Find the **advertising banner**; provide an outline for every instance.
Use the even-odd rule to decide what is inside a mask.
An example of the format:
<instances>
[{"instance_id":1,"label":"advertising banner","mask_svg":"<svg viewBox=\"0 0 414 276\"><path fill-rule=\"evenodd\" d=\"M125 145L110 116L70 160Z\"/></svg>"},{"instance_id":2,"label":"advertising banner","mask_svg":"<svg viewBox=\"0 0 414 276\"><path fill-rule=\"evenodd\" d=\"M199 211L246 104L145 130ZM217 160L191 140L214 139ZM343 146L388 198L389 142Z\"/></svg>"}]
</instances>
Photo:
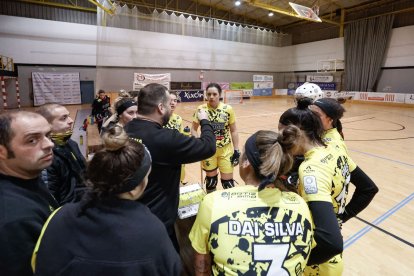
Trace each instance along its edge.
<instances>
[{"instance_id":1,"label":"advertising banner","mask_svg":"<svg viewBox=\"0 0 414 276\"><path fill-rule=\"evenodd\" d=\"M231 83L230 84L230 89L233 90L241 90L245 89L249 90L253 89L253 82L233 82Z\"/></svg>"},{"instance_id":2,"label":"advertising banner","mask_svg":"<svg viewBox=\"0 0 414 276\"><path fill-rule=\"evenodd\" d=\"M264 88L260 89L253 89L253 96L271 96L273 92L273 88Z\"/></svg>"},{"instance_id":3,"label":"advertising banner","mask_svg":"<svg viewBox=\"0 0 414 276\"><path fill-rule=\"evenodd\" d=\"M337 98L338 91L334 90L323 90L324 94L324 97L329 98Z\"/></svg>"},{"instance_id":4,"label":"advertising banner","mask_svg":"<svg viewBox=\"0 0 414 276\"><path fill-rule=\"evenodd\" d=\"M332 82L328 83L320 82L313 82L316 84L322 89L320 90L336 90L336 83ZM297 84L297 88L298 87L305 83L303 82L298 82Z\"/></svg>"},{"instance_id":5,"label":"advertising banner","mask_svg":"<svg viewBox=\"0 0 414 276\"><path fill-rule=\"evenodd\" d=\"M70 104L81 104L80 83L79 72L60 73L48 72L32 72L32 77L34 100L34 105L37 106L42 105L47 103Z\"/></svg>"},{"instance_id":6,"label":"advertising banner","mask_svg":"<svg viewBox=\"0 0 414 276\"><path fill-rule=\"evenodd\" d=\"M405 94L405 103L408 104L414 104L414 94Z\"/></svg>"},{"instance_id":7,"label":"advertising banner","mask_svg":"<svg viewBox=\"0 0 414 276\"><path fill-rule=\"evenodd\" d=\"M253 82L273 82L273 75L253 75Z\"/></svg>"},{"instance_id":8,"label":"advertising banner","mask_svg":"<svg viewBox=\"0 0 414 276\"><path fill-rule=\"evenodd\" d=\"M202 83L200 82L170 82L170 89L173 90L201 90L202 88Z\"/></svg>"},{"instance_id":9,"label":"advertising banner","mask_svg":"<svg viewBox=\"0 0 414 276\"><path fill-rule=\"evenodd\" d=\"M387 102L402 103L406 102L406 94L392 93L372 92L359 92L359 97L354 99L366 101L383 102Z\"/></svg>"},{"instance_id":10,"label":"advertising banner","mask_svg":"<svg viewBox=\"0 0 414 276\"><path fill-rule=\"evenodd\" d=\"M253 89L242 89L243 93L243 98L251 98L249 97L253 96Z\"/></svg>"},{"instance_id":11,"label":"advertising banner","mask_svg":"<svg viewBox=\"0 0 414 276\"><path fill-rule=\"evenodd\" d=\"M290 82L292 83L288 83L287 95L294 95L296 90L296 83Z\"/></svg>"},{"instance_id":12,"label":"advertising banner","mask_svg":"<svg viewBox=\"0 0 414 276\"><path fill-rule=\"evenodd\" d=\"M218 84L219 84L223 91L224 90L229 90L230 88L230 83L226 82L214 82ZM208 85L209 84L212 82L203 82L202 85L202 89L205 90Z\"/></svg>"},{"instance_id":13,"label":"advertising banner","mask_svg":"<svg viewBox=\"0 0 414 276\"><path fill-rule=\"evenodd\" d=\"M178 91L178 100L181 102L190 102L203 101L204 97L204 91L202 90L181 90L183 91Z\"/></svg>"},{"instance_id":14,"label":"advertising banner","mask_svg":"<svg viewBox=\"0 0 414 276\"><path fill-rule=\"evenodd\" d=\"M157 83L163 85L169 89L170 89L171 73L154 74L138 73L134 73L133 91L134 90L139 90L149 83Z\"/></svg>"},{"instance_id":15,"label":"advertising banner","mask_svg":"<svg viewBox=\"0 0 414 276\"><path fill-rule=\"evenodd\" d=\"M288 89L275 89L275 95L287 95L288 93Z\"/></svg>"},{"instance_id":16,"label":"advertising banner","mask_svg":"<svg viewBox=\"0 0 414 276\"><path fill-rule=\"evenodd\" d=\"M254 82L254 88L252 89L264 89L273 88L273 82Z\"/></svg>"},{"instance_id":17,"label":"advertising banner","mask_svg":"<svg viewBox=\"0 0 414 276\"><path fill-rule=\"evenodd\" d=\"M329 76L315 75L307 75L306 77L306 81L309 82L315 83L320 82L326 83L333 82L334 78L333 76Z\"/></svg>"}]
</instances>

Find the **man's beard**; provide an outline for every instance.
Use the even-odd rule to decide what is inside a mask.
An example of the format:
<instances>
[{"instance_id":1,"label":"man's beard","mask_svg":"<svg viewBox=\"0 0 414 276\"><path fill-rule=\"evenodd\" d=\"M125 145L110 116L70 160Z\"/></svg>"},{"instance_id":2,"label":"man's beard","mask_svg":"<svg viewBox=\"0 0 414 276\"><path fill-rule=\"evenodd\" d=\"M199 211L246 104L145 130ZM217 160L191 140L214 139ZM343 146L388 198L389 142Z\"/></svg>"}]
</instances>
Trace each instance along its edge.
<instances>
[{"instance_id":1,"label":"man's beard","mask_svg":"<svg viewBox=\"0 0 414 276\"><path fill-rule=\"evenodd\" d=\"M169 121L171 114L171 112L167 112L169 113L164 114L162 118L162 126L168 125L167 124Z\"/></svg>"}]
</instances>

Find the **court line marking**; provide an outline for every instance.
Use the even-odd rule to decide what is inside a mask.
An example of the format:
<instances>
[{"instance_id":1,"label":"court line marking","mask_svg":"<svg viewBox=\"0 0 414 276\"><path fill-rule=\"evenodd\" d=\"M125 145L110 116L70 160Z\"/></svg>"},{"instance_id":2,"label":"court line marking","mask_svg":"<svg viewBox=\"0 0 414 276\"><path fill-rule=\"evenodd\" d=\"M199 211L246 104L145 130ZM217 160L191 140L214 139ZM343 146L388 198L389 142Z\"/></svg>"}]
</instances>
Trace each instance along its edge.
<instances>
[{"instance_id":1,"label":"court line marking","mask_svg":"<svg viewBox=\"0 0 414 276\"><path fill-rule=\"evenodd\" d=\"M396 160L381 156L365 152L353 149L347 149L350 151L359 153L364 154L368 156L369 156L385 160L396 163L411 167L414 167L414 165L412 164L407 163Z\"/></svg>"},{"instance_id":2,"label":"court line marking","mask_svg":"<svg viewBox=\"0 0 414 276\"><path fill-rule=\"evenodd\" d=\"M374 228L398 240L399 241L404 243L409 246L414 248L414 244L392 233L384 229L369 222L357 216L355 216L355 218Z\"/></svg>"},{"instance_id":3,"label":"court line marking","mask_svg":"<svg viewBox=\"0 0 414 276\"><path fill-rule=\"evenodd\" d=\"M372 222L373 225L377 225L384 221L386 219L404 206L412 200L414 199L414 193L413 193L407 197L390 209L385 213ZM374 228L370 226L365 226L365 227L353 235L344 242L344 249L350 246L367 233Z\"/></svg>"}]
</instances>

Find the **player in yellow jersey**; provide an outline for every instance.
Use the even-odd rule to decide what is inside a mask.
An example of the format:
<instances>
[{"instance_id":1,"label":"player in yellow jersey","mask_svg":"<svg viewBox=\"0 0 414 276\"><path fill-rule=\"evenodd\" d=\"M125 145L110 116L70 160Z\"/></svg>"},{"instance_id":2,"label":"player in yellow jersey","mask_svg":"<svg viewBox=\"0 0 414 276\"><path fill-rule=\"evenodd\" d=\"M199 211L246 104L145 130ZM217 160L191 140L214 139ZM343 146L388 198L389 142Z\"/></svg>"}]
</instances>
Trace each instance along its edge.
<instances>
[{"instance_id":1,"label":"player in yellow jersey","mask_svg":"<svg viewBox=\"0 0 414 276\"><path fill-rule=\"evenodd\" d=\"M291 152L300 137L300 130L294 126L289 126L280 134L270 131L260 130L247 139L243 153L241 157L239 169L240 175L246 185L237 187L208 194L202 201L197 217L189 236L196 253L194 261L195 275L252 275L302 275L311 249L313 238L313 227L311 215L307 205L303 199L295 193L287 191L279 177L291 168L293 158Z\"/></svg>"},{"instance_id":2,"label":"player in yellow jersey","mask_svg":"<svg viewBox=\"0 0 414 276\"><path fill-rule=\"evenodd\" d=\"M322 140L322 136L324 131L320 118L307 107L313 102L308 99L298 99L296 108L292 108L284 112L281 117L279 127L287 126L292 124L297 126L302 130L303 138L301 145L296 153L304 155L304 160L300 165L298 170L299 178L299 192L308 203L313 219L315 226L315 239L317 246L312 249L308 264L305 270L305 275L341 275L343 270L343 264L341 255L343 248L343 241L337 217L343 213L345 205L346 197L350 176L348 156L333 146L326 146Z\"/></svg>"},{"instance_id":3,"label":"player in yellow jersey","mask_svg":"<svg viewBox=\"0 0 414 276\"><path fill-rule=\"evenodd\" d=\"M367 207L378 191L378 188L375 184L352 160L349 156L348 150L343 139L342 128L340 121L345 111L344 107L339 102L334 99L328 98L322 98L314 101L310 108L320 117L325 131L322 137L323 141L327 144L339 148L342 152L348 156L351 174L350 182L356 186L355 191L350 202L346 205L343 213L338 216L341 222L345 222L356 215Z\"/></svg>"},{"instance_id":4,"label":"player in yellow jersey","mask_svg":"<svg viewBox=\"0 0 414 276\"><path fill-rule=\"evenodd\" d=\"M183 130L183 121L181 116L175 113L175 110L177 106L178 102L178 97L176 92L170 91L170 95L171 103L170 101L171 111L172 112L168 123L163 127L165 128L178 130L179 132L185 134ZM182 184L185 178L185 165L183 164L181 168L181 171L180 180Z\"/></svg>"},{"instance_id":5,"label":"player in yellow jersey","mask_svg":"<svg viewBox=\"0 0 414 276\"><path fill-rule=\"evenodd\" d=\"M183 127L182 123L183 121L181 116L175 113L175 110L178 103L178 98L176 93L171 91L170 92L170 96L171 100L170 104L172 113L168 122L164 127L164 128L175 129L179 131L181 133L183 133Z\"/></svg>"},{"instance_id":6,"label":"player in yellow jersey","mask_svg":"<svg viewBox=\"0 0 414 276\"><path fill-rule=\"evenodd\" d=\"M233 109L230 105L220 102L220 98L222 90L220 86L216 83L210 83L206 89L206 94L208 103L198 106L197 110L194 114L192 127L191 131L192 135L197 136L197 130L199 126L199 121L197 117L198 110L202 109L207 110L211 124L212 124L216 138L216 147L217 149L215 155L203 161L202 162L202 166L206 173L205 181L207 192L215 191L218 181L218 173L217 168L220 171L221 183L224 189L234 187L233 171L233 167L238 165L240 156L239 145L239 139L236 126L235 115Z\"/></svg>"}]
</instances>

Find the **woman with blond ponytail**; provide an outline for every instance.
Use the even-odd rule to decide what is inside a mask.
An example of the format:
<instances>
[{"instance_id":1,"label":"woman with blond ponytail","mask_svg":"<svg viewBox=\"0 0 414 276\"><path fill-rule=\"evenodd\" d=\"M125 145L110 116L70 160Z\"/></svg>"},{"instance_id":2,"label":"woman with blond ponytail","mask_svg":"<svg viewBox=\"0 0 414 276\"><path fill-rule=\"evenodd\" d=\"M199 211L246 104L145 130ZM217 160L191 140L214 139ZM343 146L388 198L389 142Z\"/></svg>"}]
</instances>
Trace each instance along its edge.
<instances>
[{"instance_id":1,"label":"woman with blond ponytail","mask_svg":"<svg viewBox=\"0 0 414 276\"><path fill-rule=\"evenodd\" d=\"M313 229L310 212L304 200L298 195L287 190L280 177L290 170L293 160L292 153L296 148L297 141L300 137L300 130L294 126L290 126L280 133L262 130L255 133L247 139L244 150L240 159L239 169L240 175L246 185L214 192L207 195L202 202L195 222L190 234L190 239L195 252L195 269L196 275L296 275L301 274L306 265L310 252L313 234Z\"/></svg>"}]
</instances>

